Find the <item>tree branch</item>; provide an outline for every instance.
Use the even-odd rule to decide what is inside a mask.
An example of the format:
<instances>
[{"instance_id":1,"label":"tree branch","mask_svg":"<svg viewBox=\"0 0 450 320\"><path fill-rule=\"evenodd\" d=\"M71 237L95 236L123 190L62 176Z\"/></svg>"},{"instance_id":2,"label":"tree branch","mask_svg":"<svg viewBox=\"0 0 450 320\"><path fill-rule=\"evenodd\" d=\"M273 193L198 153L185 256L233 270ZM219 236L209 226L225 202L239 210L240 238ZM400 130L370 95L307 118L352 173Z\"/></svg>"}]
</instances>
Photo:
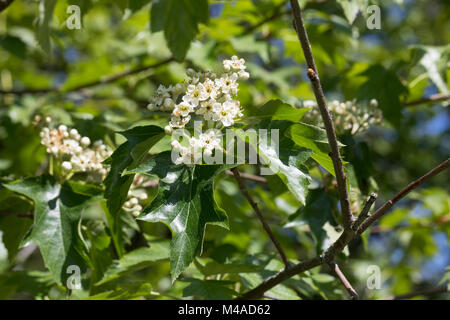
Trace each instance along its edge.
<instances>
[{"instance_id":1,"label":"tree branch","mask_svg":"<svg viewBox=\"0 0 450 320\"><path fill-rule=\"evenodd\" d=\"M392 198L376 211L362 223L358 229L357 233L360 234L366 230L370 225L381 217L388 210L397 202L405 196L411 191L419 186L427 180L432 177L438 174L446 169L450 166L450 158L449 158L423 176L412 182L404 188Z\"/></svg>"},{"instance_id":2,"label":"tree branch","mask_svg":"<svg viewBox=\"0 0 450 320\"><path fill-rule=\"evenodd\" d=\"M276 239L269 226L265 220L255 201L251 197L243 181L237 168L232 168L232 172L235 178L242 193L254 210L262 224L264 229L269 236L279 253L287 269L290 264L286 256L286 255L277 239Z\"/></svg>"},{"instance_id":3,"label":"tree branch","mask_svg":"<svg viewBox=\"0 0 450 320\"><path fill-rule=\"evenodd\" d=\"M240 300L255 299L261 298L265 292L269 290L284 281L298 274L306 271L318 266L322 264L323 262L321 258L317 256L311 259L306 260L288 268L286 268L278 273L266 279L259 285L253 289L245 293L241 297L237 298Z\"/></svg>"},{"instance_id":4,"label":"tree branch","mask_svg":"<svg viewBox=\"0 0 450 320\"><path fill-rule=\"evenodd\" d=\"M242 295L239 299L256 299L262 297L264 293L284 281L299 273L306 271L323 264L332 262L335 256L343 250L351 240L366 230L368 226L378 219L385 211L380 214L376 213L386 206L384 205L371 216L365 220L363 224L359 227L357 233L352 229L345 229L338 239L327 249L320 255L311 259L306 260L283 270L262 282L262 283L255 288ZM389 208L405 195L411 190L419 185L429 178L436 175L450 166L450 159L448 159L422 177L411 183L401 191L392 199L386 203L391 203Z\"/></svg>"},{"instance_id":5,"label":"tree branch","mask_svg":"<svg viewBox=\"0 0 450 320\"><path fill-rule=\"evenodd\" d=\"M276 7L271 15L263 19L257 23L253 25L251 25L245 29L241 36L246 35L252 32L257 29L261 26L278 18L286 14L290 13L290 10L282 10L282 8L286 5L287 1L284 1L281 3Z\"/></svg>"},{"instance_id":6,"label":"tree branch","mask_svg":"<svg viewBox=\"0 0 450 320\"><path fill-rule=\"evenodd\" d=\"M351 211L349 198L346 181L346 175L344 171L335 130L331 115L327 107L325 98L313 56L306 29L304 25L301 10L297 0L290 0L294 18L294 26L296 30L298 38L302 47L304 56L308 66L308 76L311 82L318 106L323 120L331 150L330 156L332 160L334 169L336 174L336 178L342 212L344 227L345 229L349 229L353 222L353 217Z\"/></svg>"},{"instance_id":7,"label":"tree branch","mask_svg":"<svg viewBox=\"0 0 450 320\"><path fill-rule=\"evenodd\" d=\"M446 100L450 101L450 95L442 94L434 94L429 97L416 100L404 103L404 106L408 107L427 103L442 101Z\"/></svg>"},{"instance_id":8,"label":"tree branch","mask_svg":"<svg viewBox=\"0 0 450 320\"><path fill-rule=\"evenodd\" d=\"M240 175L242 179L258 182L263 183L267 183L267 179L263 177L255 175L239 172ZM234 174L232 171L228 170L227 169L225 173L230 176L234 176Z\"/></svg>"},{"instance_id":9,"label":"tree branch","mask_svg":"<svg viewBox=\"0 0 450 320\"><path fill-rule=\"evenodd\" d=\"M377 194L373 193L372 193L366 203L361 212L352 226L352 228L355 232L359 227L366 219L369 215L370 210L377 198Z\"/></svg>"},{"instance_id":10,"label":"tree branch","mask_svg":"<svg viewBox=\"0 0 450 320\"><path fill-rule=\"evenodd\" d=\"M353 301L354 300L359 300L359 296L357 292L355 290L342 272L337 264L333 261L332 261L328 263L329 267L331 268L333 272L338 278L344 286L347 291L350 295Z\"/></svg>"},{"instance_id":11,"label":"tree branch","mask_svg":"<svg viewBox=\"0 0 450 320\"><path fill-rule=\"evenodd\" d=\"M405 294L401 295L393 296L381 299L379 300L399 300L408 299L419 296L427 296L436 295L448 292L447 286L441 286L443 287L439 287L431 289L420 290Z\"/></svg>"},{"instance_id":12,"label":"tree branch","mask_svg":"<svg viewBox=\"0 0 450 320\"><path fill-rule=\"evenodd\" d=\"M88 82L74 87L67 90L62 90L61 87L55 87L40 89L34 89L8 90L0 90L0 94L12 94L16 95L33 94L42 94L54 92L57 93L66 93L78 91L91 87L92 87L113 82L127 76L136 74L152 69L154 69L174 61L174 58L169 58L150 65L133 68L117 74L113 75L106 76L94 81Z\"/></svg>"},{"instance_id":13,"label":"tree branch","mask_svg":"<svg viewBox=\"0 0 450 320\"><path fill-rule=\"evenodd\" d=\"M32 218L34 217L34 213L33 211L29 211L24 213L25 212L14 212L5 210L1 210L3 211L0 211L0 215L4 215L6 216L11 215L23 218Z\"/></svg>"}]
</instances>

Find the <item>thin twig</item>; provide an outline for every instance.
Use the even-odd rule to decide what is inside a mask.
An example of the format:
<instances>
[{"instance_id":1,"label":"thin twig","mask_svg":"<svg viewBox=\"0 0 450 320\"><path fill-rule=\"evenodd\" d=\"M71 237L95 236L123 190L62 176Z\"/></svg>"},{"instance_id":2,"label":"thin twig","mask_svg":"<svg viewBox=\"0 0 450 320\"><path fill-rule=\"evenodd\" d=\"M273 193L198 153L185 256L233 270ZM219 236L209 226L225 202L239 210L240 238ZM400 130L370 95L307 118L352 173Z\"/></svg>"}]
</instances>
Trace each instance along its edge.
<instances>
[{"instance_id":1,"label":"thin twig","mask_svg":"<svg viewBox=\"0 0 450 320\"><path fill-rule=\"evenodd\" d=\"M294 18L294 26L298 36L298 38L302 47L304 56L308 66L308 76L311 82L316 99L323 121L326 131L331 151L330 155L336 175L337 184L342 211L343 221L345 229L349 229L353 222L353 217L351 211L349 198L346 181L346 175L344 171L335 130L331 115L327 107L325 98L313 56L306 29L304 25L301 10L297 0L290 0Z\"/></svg>"},{"instance_id":2,"label":"thin twig","mask_svg":"<svg viewBox=\"0 0 450 320\"><path fill-rule=\"evenodd\" d=\"M276 7L271 15L263 19L257 23L246 28L241 34L242 35L246 35L252 32L257 29L263 25L276 19L286 14L290 13L290 10L282 10L285 5L286 5L287 1L284 1L281 3Z\"/></svg>"},{"instance_id":3,"label":"thin twig","mask_svg":"<svg viewBox=\"0 0 450 320\"><path fill-rule=\"evenodd\" d=\"M259 285L253 289L245 293L241 297L237 298L240 300L255 299L261 298L264 294L267 291L284 281L300 273L304 272L320 265L324 262L320 257L314 257L314 258L306 260L295 265L291 267L285 269L270 277L266 279Z\"/></svg>"},{"instance_id":4,"label":"thin twig","mask_svg":"<svg viewBox=\"0 0 450 320\"><path fill-rule=\"evenodd\" d=\"M364 222L356 232L351 229L345 229L338 239L327 249L320 255L304 261L283 270L265 280L259 285L253 289L242 295L239 299L256 299L262 297L264 293L284 281L296 275L326 263L333 261L334 257L344 249L352 239L359 235L366 229L365 224L369 225L375 221L380 215L375 213L374 214L364 221ZM425 175L407 186L397 196L393 198L397 199L391 206L398 201L398 197L400 194L404 195L411 190L411 186L415 187L419 185L429 178L441 172L449 166L450 159L448 159ZM389 200L388 203L392 201L394 200Z\"/></svg>"},{"instance_id":5,"label":"thin twig","mask_svg":"<svg viewBox=\"0 0 450 320\"><path fill-rule=\"evenodd\" d=\"M63 91L61 87L55 87L40 89L30 89L8 90L4 90L0 89L0 94L12 94L16 95L33 94L42 94L54 92L57 93L66 93L78 91L99 85L106 84L116 81L122 78L127 76L132 75L156 68L174 61L174 58L169 58L147 66L143 66L127 70L123 72L114 75L106 76L94 81L88 82Z\"/></svg>"},{"instance_id":6,"label":"thin twig","mask_svg":"<svg viewBox=\"0 0 450 320\"><path fill-rule=\"evenodd\" d=\"M350 295L353 300L359 300L359 296L355 289L352 286L340 269L338 265L333 261L332 261L328 263L329 267L331 268L333 272L338 278L344 286L347 291Z\"/></svg>"},{"instance_id":7,"label":"thin twig","mask_svg":"<svg viewBox=\"0 0 450 320\"><path fill-rule=\"evenodd\" d=\"M286 255L277 239L276 239L269 226L265 220L255 201L251 197L243 181L237 168L233 168L232 171L235 178L241 191L244 196L248 201L254 210L262 224L264 229L277 249L287 269L290 264L288 260Z\"/></svg>"},{"instance_id":8,"label":"thin twig","mask_svg":"<svg viewBox=\"0 0 450 320\"><path fill-rule=\"evenodd\" d=\"M267 183L267 179L263 177L259 176L240 172L241 179L242 178L246 180L249 180L257 182L266 183ZM227 169L225 173L230 176L234 176L234 174L232 171L228 170Z\"/></svg>"},{"instance_id":9,"label":"thin twig","mask_svg":"<svg viewBox=\"0 0 450 320\"><path fill-rule=\"evenodd\" d=\"M366 219L369 215L370 210L377 198L377 194L373 193L369 196L369 197L366 203L361 212L352 226L352 228L355 232L359 227Z\"/></svg>"},{"instance_id":10,"label":"thin twig","mask_svg":"<svg viewBox=\"0 0 450 320\"><path fill-rule=\"evenodd\" d=\"M412 182L404 188L392 198L389 200L362 223L358 229L357 233L360 234L363 232L378 219L397 202L404 197L411 191L419 186L427 180L432 177L438 174L446 169L450 166L450 158L449 158L423 176Z\"/></svg>"},{"instance_id":11,"label":"thin twig","mask_svg":"<svg viewBox=\"0 0 450 320\"><path fill-rule=\"evenodd\" d=\"M447 100L450 101L450 95L444 94L434 94L428 97L419 99L404 103L404 106L408 107L422 104L434 102L443 101Z\"/></svg>"},{"instance_id":12,"label":"thin twig","mask_svg":"<svg viewBox=\"0 0 450 320\"><path fill-rule=\"evenodd\" d=\"M443 286L435 288L420 290L405 294L401 295L393 296L381 299L379 300L399 300L408 299L419 296L427 296L436 295L448 292L447 286Z\"/></svg>"},{"instance_id":13,"label":"thin twig","mask_svg":"<svg viewBox=\"0 0 450 320\"><path fill-rule=\"evenodd\" d=\"M15 212L4 210L2 211L0 211L0 215L6 215L4 216L12 215L17 217L26 218L32 218L34 217L34 213L33 211L29 211L24 213L25 212Z\"/></svg>"}]
</instances>

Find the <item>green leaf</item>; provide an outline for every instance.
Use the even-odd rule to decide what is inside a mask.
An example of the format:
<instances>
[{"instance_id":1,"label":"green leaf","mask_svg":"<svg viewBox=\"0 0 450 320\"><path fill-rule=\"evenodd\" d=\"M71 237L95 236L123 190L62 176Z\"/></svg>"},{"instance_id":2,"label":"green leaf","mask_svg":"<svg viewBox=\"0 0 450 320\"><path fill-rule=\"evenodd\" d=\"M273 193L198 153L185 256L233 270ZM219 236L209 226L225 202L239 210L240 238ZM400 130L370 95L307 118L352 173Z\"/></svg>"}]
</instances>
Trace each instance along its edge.
<instances>
[{"instance_id":1,"label":"green leaf","mask_svg":"<svg viewBox=\"0 0 450 320\"><path fill-rule=\"evenodd\" d=\"M441 93L445 94L449 94L449 90L444 80L445 78L445 71L448 70L448 63L450 55L450 45L438 47L426 46L417 46L413 48L419 53L415 53L416 55L421 57L419 62L423 67L431 80Z\"/></svg>"},{"instance_id":2,"label":"green leaf","mask_svg":"<svg viewBox=\"0 0 450 320\"><path fill-rule=\"evenodd\" d=\"M21 59L25 59L26 57L26 52L27 48L25 43L24 43L22 39L14 36L6 35L0 39L0 47Z\"/></svg>"},{"instance_id":3,"label":"green leaf","mask_svg":"<svg viewBox=\"0 0 450 320\"><path fill-rule=\"evenodd\" d=\"M33 200L35 204L34 217L34 222L31 234L29 240L34 241L38 244L46 266L48 267L56 281L61 284L68 276L66 270L69 265L77 265L81 267L84 265L79 247L79 240L77 229L82 210L90 203L97 199L75 193L67 184L62 185L58 184L52 176L45 175L35 178L29 178L14 184L5 185L6 188L26 196Z\"/></svg>"},{"instance_id":4,"label":"green leaf","mask_svg":"<svg viewBox=\"0 0 450 320\"><path fill-rule=\"evenodd\" d=\"M247 139L243 130L235 130L236 135L244 141L248 140L249 145L259 154L260 158L268 168L280 178L297 200L304 204L309 185L311 178L306 172L306 168L301 167L302 163L306 161L312 153L309 150L297 148L294 144L285 134L286 130L291 123L286 121L273 121L265 120L260 123L258 129L267 129L267 138L265 142L260 133L258 141L254 139ZM278 130L279 141L277 153L277 145L271 142L274 137L271 137L272 130Z\"/></svg>"},{"instance_id":5,"label":"green leaf","mask_svg":"<svg viewBox=\"0 0 450 320\"><path fill-rule=\"evenodd\" d=\"M341 139L346 145L344 149L345 158L351 163L354 169L359 189L360 189L363 194L367 194L371 191L370 188L370 178L375 172L373 165L369 147L366 142L357 141L351 136L345 136Z\"/></svg>"},{"instance_id":6,"label":"green leaf","mask_svg":"<svg viewBox=\"0 0 450 320\"><path fill-rule=\"evenodd\" d=\"M88 238L90 243L89 254L90 259L92 267L92 273L90 283L93 284L101 279L112 262L113 260L113 253L111 245L111 237L107 233L104 222L101 220L90 220L86 226ZM91 294L96 292L93 291L91 285Z\"/></svg>"},{"instance_id":7,"label":"green leaf","mask_svg":"<svg viewBox=\"0 0 450 320\"><path fill-rule=\"evenodd\" d=\"M208 0L155 0L152 2L151 17L151 31L155 32L164 30L165 37L169 48L174 56L177 60L182 60L185 56L189 48L191 42L195 37L198 32L198 23L207 23L209 15Z\"/></svg>"},{"instance_id":8,"label":"green leaf","mask_svg":"<svg viewBox=\"0 0 450 320\"><path fill-rule=\"evenodd\" d=\"M289 217L289 223L284 226L287 227L304 224L308 224L313 234L317 244L316 247L317 252L321 252L322 248L323 242L327 235L323 227L327 221L333 221L333 216L332 211L334 206L333 199L329 197L323 189L315 189L309 191L305 206L300 208L295 214Z\"/></svg>"},{"instance_id":9,"label":"green leaf","mask_svg":"<svg viewBox=\"0 0 450 320\"><path fill-rule=\"evenodd\" d=\"M126 254L120 259L114 262L106 271L103 278L95 285L100 285L124 276L152 265L156 262L168 259L169 257L169 241L165 240L153 241L150 248L140 248L132 251Z\"/></svg>"},{"instance_id":10,"label":"green leaf","mask_svg":"<svg viewBox=\"0 0 450 320\"><path fill-rule=\"evenodd\" d=\"M303 123L293 124L287 131L286 134L296 145L312 150L313 152L311 156L318 163L331 174L335 176L333 164L331 159L329 155L330 149L328 142L327 135L325 130L315 126ZM342 145L340 142L339 144L341 147ZM342 162L345 164L345 161Z\"/></svg>"},{"instance_id":11,"label":"green leaf","mask_svg":"<svg viewBox=\"0 0 450 320\"><path fill-rule=\"evenodd\" d=\"M1 275L0 276L0 299L4 300L9 299L14 299L16 293L25 293L30 294L37 299L42 299L47 296L49 291L55 284L51 274L47 270L46 272L40 271L16 271L12 272L7 272Z\"/></svg>"},{"instance_id":12,"label":"green leaf","mask_svg":"<svg viewBox=\"0 0 450 320\"><path fill-rule=\"evenodd\" d=\"M53 14L54 9L57 1L55 0L41 0L39 4L39 18L37 28L37 36L38 42L41 47L44 51L46 53L51 56L50 26Z\"/></svg>"},{"instance_id":13,"label":"green leaf","mask_svg":"<svg viewBox=\"0 0 450 320\"><path fill-rule=\"evenodd\" d=\"M399 224L405 221L405 217L409 214L409 210L407 209L401 208L397 208L388 214L382 217L382 218L379 224L383 227L389 228L393 228L397 226Z\"/></svg>"},{"instance_id":14,"label":"green leaf","mask_svg":"<svg viewBox=\"0 0 450 320\"><path fill-rule=\"evenodd\" d=\"M307 112L311 110L310 108L295 108L290 105L279 100L271 100L259 108L250 109L247 115L250 121L254 118L261 120L267 118L274 120L284 120L294 122L298 122Z\"/></svg>"},{"instance_id":15,"label":"green leaf","mask_svg":"<svg viewBox=\"0 0 450 320\"><path fill-rule=\"evenodd\" d=\"M26 234L29 230L32 224L32 220L25 218L20 218L12 215L8 216L0 217L0 229L3 233L3 242L8 252L8 258L11 263L18 252L22 239L23 240Z\"/></svg>"},{"instance_id":16,"label":"green leaf","mask_svg":"<svg viewBox=\"0 0 450 320\"><path fill-rule=\"evenodd\" d=\"M401 95L407 93L407 88L402 83L394 71L385 68L381 65L374 65L359 75L363 76L368 78L360 87L357 92L357 96L359 100L365 100L374 98L378 100L379 106L383 112L383 116L393 124L398 125L400 124L402 105L400 98Z\"/></svg>"},{"instance_id":17,"label":"green leaf","mask_svg":"<svg viewBox=\"0 0 450 320\"><path fill-rule=\"evenodd\" d=\"M123 284L112 290L107 291L90 297L85 300L129 300L147 296L151 295L151 283L144 283L138 282L136 283L129 283Z\"/></svg>"},{"instance_id":18,"label":"green leaf","mask_svg":"<svg viewBox=\"0 0 450 320\"><path fill-rule=\"evenodd\" d=\"M126 169L130 169L136 167L154 144L160 140L164 135L163 129L157 126L150 125L136 127L120 133L128 140L118 147L110 157L111 167L110 171L104 182L106 187L105 196L109 210L114 215L122 208L123 204L126 200L129 188L133 180L133 175L129 175L121 176Z\"/></svg>"},{"instance_id":19,"label":"green leaf","mask_svg":"<svg viewBox=\"0 0 450 320\"><path fill-rule=\"evenodd\" d=\"M210 280L202 280L191 278L187 278L180 280L183 282L187 282L190 284L185 288L183 290L183 297L193 296L203 298L210 300L228 300L237 294L235 291L225 286L230 285L234 283L230 281Z\"/></svg>"},{"instance_id":20,"label":"green leaf","mask_svg":"<svg viewBox=\"0 0 450 320\"><path fill-rule=\"evenodd\" d=\"M357 16L360 10L364 15L369 3L369 1L367 0L337 0L337 1L341 6L344 12L345 16L351 25L353 23Z\"/></svg>"},{"instance_id":21,"label":"green leaf","mask_svg":"<svg viewBox=\"0 0 450 320\"><path fill-rule=\"evenodd\" d=\"M197 252L201 251L205 229L207 224L217 225L228 229L228 220L224 211L218 207L213 194L215 177L228 167L219 165L199 165L190 167L182 166L175 167L171 170L165 170L161 172L159 167L155 164L161 161L171 162L170 151L156 156L161 160L149 159L149 170L144 173L149 174L159 174L160 182L158 194L151 204L143 212L139 217L140 220L152 222L161 222L167 225L171 230L173 235L170 247L170 258L172 279L175 280L179 275L193 260ZM168 181L168 177L176 179Z\"/></svg>"},{"instance_id":22,"label":"green leaf","mask_svg":"<svg viewBox=\"0 0 450 320\"><path fill-rule=\"evenodd\" d=\"M123 246L120 242L121 225L120 214L122 207L127 198L128 192L135 175L121 175L125 170L133 168L139 164L150 149L154 145L164 136L164 132L162 128L152 125L147 126L139 126L120 133L128 140L118 147L107 161L111 163L111 169L104 181L105 187L105 197L107 200L107 208L105 208L105 213L108 218L108 225L113 234L113 239L119 256L124 255L124 250Z\"/></svg>"}]
</instances>

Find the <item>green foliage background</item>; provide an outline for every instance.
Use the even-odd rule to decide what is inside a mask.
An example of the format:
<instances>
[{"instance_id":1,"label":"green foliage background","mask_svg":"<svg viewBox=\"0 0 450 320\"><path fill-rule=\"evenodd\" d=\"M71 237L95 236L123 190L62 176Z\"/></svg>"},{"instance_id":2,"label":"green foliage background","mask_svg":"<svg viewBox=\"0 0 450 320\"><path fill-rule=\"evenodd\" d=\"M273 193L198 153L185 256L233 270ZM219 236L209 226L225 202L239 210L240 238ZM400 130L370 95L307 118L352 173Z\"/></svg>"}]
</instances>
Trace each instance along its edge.
<instances>
[{"instance_id":1,"label":"green foliage background","mask_svg":"<svg viewBox=\"0 0 450 320\"><path fill-rule=\"evenodd\" d=\"M286 129L284 151L297 161L280 174L267 177L267 184L245 181L291 261L296 262L316 255L339 234L340 213L324 133L299 122L305 110L293 108L303 100L314 100L304 60L292 22L289 6L282 0L209 1L205 0L79 0L39 1L15 0L0 16L0 245L0 299L172 299L176 298L229 299L252 288L284 266L233 178L223 173L224 167L187 172L159 166L149 154L162 156L170 147L170 137L163 135L168 115L145 109L159 84L169 85L185 80L185 69L220 70L221 61L235 54L246 59L251 78L240 84L239 99L248 119L260 116L258 126ZM404 0L370 1L301 1L313 52L327 99L369 101L376 97L384 117L383 124L359 135L339 134L353 199L365 199L373 190L379 193L379 203L450 156L448 100L408 105L412 101L435 94L449 95L450 7L446 1ZM360 240L354 241L339 259L344 272L363 298L375 299L448 284L450 218L449 175L444 171L403 200ZM47 174L48 160L32 121L36 114L47 115L93 139L102 139L117 151L111 159L112 169L102 188L71 181L61 185ZM146 213L168 200L161 197L168 193L187 203L198 203L211 211L205 219L204 211L198 213L204 236L201 256L195 245L178 265L170 254L177 248L178 235L170 230L170 218L158 222ZM345 299L348 295L327 267L318 267L292 278L266 293L268 299ZM181 175L182 186L147 189L152 203L139 221L121 210L124 187L131 183L134 172L159 176L162 169ZM66 267L75 264L82 268L82 290L68 290ZM366 285L368 265L378 265L383 273L381 290L369 290ZM81 8L82 24L80 31L66 28L67 6L75 4ZM381 30L368 30L366 25L368 3L381 6ZM308 194L298 194L298 182L289 178L297 171L308 172L312 179ZM102 85L105 77L136 69L140 70ZM202 231L191 232L192 241L202 242ZM240 170L258 174L258 167L247 165ZM49 194L55 199L56 210L46 205ZM124 169L132 169L144 159L144 165L122 176ZM186 187L195 194L185 200ZM275 107L258 108L271 100ZM285 117L285 108L298 119ZM193 176L196 186L187 184ZM146 67L166 61L155 68Z\"/></svg>"}]
</instances>

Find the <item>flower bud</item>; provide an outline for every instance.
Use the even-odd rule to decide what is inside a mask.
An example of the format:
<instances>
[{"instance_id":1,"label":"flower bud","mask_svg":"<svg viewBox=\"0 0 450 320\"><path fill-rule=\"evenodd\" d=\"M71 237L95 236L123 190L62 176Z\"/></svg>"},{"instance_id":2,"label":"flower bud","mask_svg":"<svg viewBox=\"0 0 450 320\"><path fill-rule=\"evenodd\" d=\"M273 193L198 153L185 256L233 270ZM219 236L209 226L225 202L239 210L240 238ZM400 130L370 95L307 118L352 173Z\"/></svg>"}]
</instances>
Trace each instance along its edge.
<instances>
[{"instance_id":1,"label":"flower bud","mask_svg":"<svg viewBox=\"0 0 450 320\"><path fill-rule=\"evenodd\" d=\"M85 147L89 146L89 145L91 142L89 138L87 137L83 137L80 142L81 142L81 145Z\"/></svg>"}]
</instances>

